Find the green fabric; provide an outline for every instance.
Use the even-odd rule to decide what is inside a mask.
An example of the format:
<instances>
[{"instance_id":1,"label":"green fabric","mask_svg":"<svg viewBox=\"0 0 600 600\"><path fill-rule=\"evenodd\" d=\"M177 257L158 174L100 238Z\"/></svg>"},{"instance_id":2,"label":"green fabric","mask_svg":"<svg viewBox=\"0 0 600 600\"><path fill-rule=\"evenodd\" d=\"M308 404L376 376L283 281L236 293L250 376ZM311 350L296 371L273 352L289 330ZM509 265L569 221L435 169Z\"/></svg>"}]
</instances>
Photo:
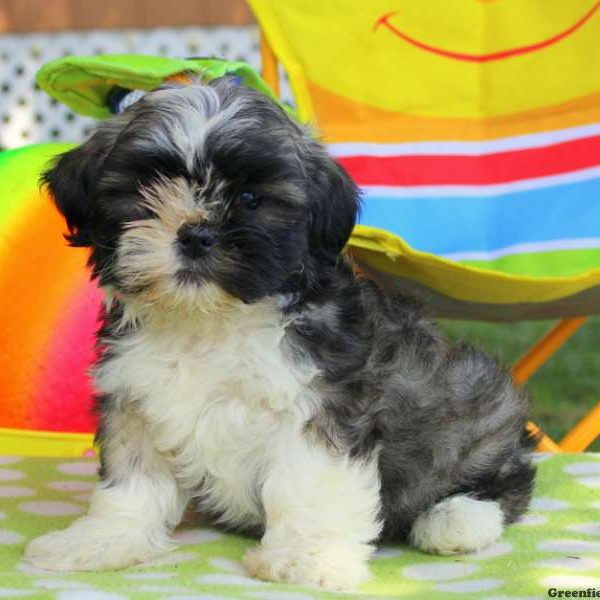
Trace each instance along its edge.
<instances>
[{"instance_id":1,"label":"green fabric","mask_svg":"<svg viewBox=\"0 0 600 600\"><path fill-rule=\"evenodd\" d=\"M177 531L182 547L154 563L109 573L54 573L37 570L22 563L24 543L36 536L66 525L84 510L94 479L95 464L90 460L0 458L0 548L0 596L22 592L36 598L94 599L145 598L242 598L270 600L304 600L323 598L405 598L410 599L491 598L547 598L547 588L576 589L600 586L600 455L574 454L570 455L540 455L539 475L533 505L524 522L510 527L500 542L478 554L466 556L436 557L419 553L399 544L382 547L371 562L373 578L355 594L334 594L299 586L261 582L246 577L240 562L243 553L257 541L216 530L206 523L187 523Z\"/></svg>"},{"instance_id":2,"label":"green fabric","mask_svg":"<svg viewBox=\"0 0 600 600\"><path fill-rule=\"evenodd\" d=\"M233 75L241 78L243 84L256 89L276 100L270 89L255 71L245 63L211 58L176 59L146 55L101 55L88 57L82 56L69 56L54 60L46 64L38 71L36 78L39 86L51 96L62 102L78 113L102 119L112 116L107 105L107 93L116 86L132 89L149 90L161 84L166 78L182 72L192 72L208 80L227 75ZM292 110L287 105L282 104L283 108L292 114Z\"/></svg>"},{"instance_id":3,"label":"green fabric","mask_svg":"<svg viewBox=\"0 0 600 600\"><path fill-rule=\"evenodd\" d=\"M8 217L18 209L23 202L23 198L32 193L42 170L56 155L72 148L74 144L58 143L46 143L26 146L8 151L0 152L0 165L2 197L0 199L0 231L2 231Z\"/></svg>"},{"instance_id":4,"label":"green fabric","mask_svg":"<svg viewBox=\"0 0 600 600\"><path fill-rule=\"evenodd\" d=\"M552 251L532 253L525 253L510 255L492 260L461 260L459 263L480 269L496 270L506 274L513 275L529 276L533 273L540 277L569 277L597 269L600 264L600 248Z\"/></svg>"}]
</instances>

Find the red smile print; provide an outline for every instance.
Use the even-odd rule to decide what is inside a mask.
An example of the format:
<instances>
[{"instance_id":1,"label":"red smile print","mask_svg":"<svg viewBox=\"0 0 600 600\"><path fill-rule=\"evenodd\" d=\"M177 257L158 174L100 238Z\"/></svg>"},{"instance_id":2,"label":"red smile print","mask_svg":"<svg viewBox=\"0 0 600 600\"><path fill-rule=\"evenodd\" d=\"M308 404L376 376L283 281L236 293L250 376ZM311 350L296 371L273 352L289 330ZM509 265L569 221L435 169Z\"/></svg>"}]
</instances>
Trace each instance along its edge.
<instances>
[{"instance_id":1,"label":"red smile print","mask_svg":"<svg viewBox=\"0 0 600 600\"><path fill-rule=\"evenodd\" d=\"M456 60L472 62L487 62L505 59L537 51L550 46L566 38L582 27L597 11L600 7L600 0L598 0L578 21L563 31L551 37L536 43L485 54L472 54L456 52L433 46L416 39L399 29L391 22L391 18L399 13L395 11L386 13L375 22L374 32L381 26L385 27L392 33L408 43L424 51Z\"/></svg>"}]
</instances>

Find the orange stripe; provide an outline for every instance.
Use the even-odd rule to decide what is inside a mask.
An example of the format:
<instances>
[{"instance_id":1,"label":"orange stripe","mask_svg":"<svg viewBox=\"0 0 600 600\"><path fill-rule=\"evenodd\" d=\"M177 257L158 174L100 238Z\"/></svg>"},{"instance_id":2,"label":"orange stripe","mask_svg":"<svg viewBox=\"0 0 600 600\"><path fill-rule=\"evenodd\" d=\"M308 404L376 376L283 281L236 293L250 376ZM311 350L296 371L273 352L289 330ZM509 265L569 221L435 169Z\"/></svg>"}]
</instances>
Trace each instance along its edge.
<instances>
[{"instance_id":1,"label":"orange stripe","mask_svg":"<svg viewBox=\"0 0 600 600\"><path fill-rule=\"evenodd\" d=\"M85 277L86 251L68 248L61 235L64 230L64 223L47 197L36 193L24 202L18 216L11 225L10 234L5 230L5 244L10 243L11 253L3 252L0 268L0 347L3 353L2 364L0 371L0 426L27 427L26 416L35 391L36 373L46 345L53 332L52 326L73 290Z\"/></svg>"},{"instance_id":2,"label":"orange stripe","mask_svg":"<svg viewBox=\"0 0 600 600\"><path fill-rule=\"evenodd\" d=\"M170 82L177 83L183 85L189 85L193 83L193 78L187 73L183 72L181 73L177 73L167 77L165 81Z\"/></svg>"},{"instance_id":3,"label":"orange stripe","mask_svg":"<svg viewBox=\"0 0 600 600\"><path fill-rule=\"evenodd\" d=\"M506 116L483 118L442 118L407 114L368 106L336 94L306 80L307 88L312 98L317 123L327 142L331 143L368 141L386 143L406 141L453 141L457 140L479 141L534 133L583 125L600 121L600 91L565 103Z\"/></svg>"}]
</instances>

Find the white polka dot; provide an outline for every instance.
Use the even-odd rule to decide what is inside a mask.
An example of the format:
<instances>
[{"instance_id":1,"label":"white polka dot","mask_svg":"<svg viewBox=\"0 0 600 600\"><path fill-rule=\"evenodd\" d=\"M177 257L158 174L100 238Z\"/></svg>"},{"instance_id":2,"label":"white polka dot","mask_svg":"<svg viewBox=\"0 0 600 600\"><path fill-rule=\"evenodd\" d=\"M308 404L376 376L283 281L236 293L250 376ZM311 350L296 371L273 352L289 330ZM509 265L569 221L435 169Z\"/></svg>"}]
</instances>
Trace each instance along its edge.
<instances>
[{"instance_id":1,"label":"white polka dot","mask_svg":"<svg viewBox=\"0 0 600 600\"><path fill-rule=\"evenodd\" d=\"M600 476L596 477L585 477L577 478L576 481L581 484L587 487L595 489L600 488Z\"/></svg>"},{"instance_id":2,"label":"white polka dot","mask_svg":"<svg viewBox=\"0 0 600 600\"><path fill-rule=\"evenodd\" d=\"M85 493L83 494L79 494L72 496L72 499L75 500L88 504L90 503L92 495L91 493Z\"/></svg>"},{"instance_id":3,"label":"white polka dot","mask_svg":"<svg viewBox=\"0 0 600 600\"><path fill-rule=\"evenodd\" d=\"M23 472L12 469L0 469L0 480L5 481L13 481L25 478L25 475Z\"/></svg>"},{"instance_id":4,"label":"white polka dot","mask_svg":"<svg viewBox=\"0 0 600 600\"><path fill-rule=\"evenodd\" d=\"M466 555L470 558L477 559L483 559L492 558L510 553L513 549L512 545L507 542L498 542L498 543L491 545L476 552L470 553Z\"/></svg>"},{"instance_id":5,"label":"white polka dot","mask_svg":"<svg viewBox=\"0 0 600 600\"><path fill-rule=\"evenodd\" d=\"M546 452L533 452L529 454L529 456L534 463L540 463L554 456L554 453Z\"/></svg>"},{"instance_id":6,"label":"white polka dot","mask_svg":"<svg viewBox=\"0 0 600 600\"><path fill-rule=\"evenodd\" d=\"M532 513L522 515L519 519L514 525L533 526L541 525L547 523L548 518L543 515Z\"/></svg>"},{"instance_id":7,"label":"white polka dot","mask_svg":"<svg viewBox=\"0 0 600 600\"><path fill-rule=\"evenodd\" d=\"M144 568L150 566L166 566L175 565L184 562L195 560L199 558L197 554L175 551L138 565L131 568Z\"/></svg>"},{"instance_id":8,"label":"white polka dot","mask_svg":"<svg viewBox=\"0 0 600 600\"><path fill-rule=\"evenodd\" d=\"M448 580L463 577L472 574L480 568L476 565L464 563L425 563L427 564L414 565L403 569L403 574L411 579L426 580Z\"/></svg>"},{"instance_id":9,"label":"white polka dot","mask_svg":"<svg viewBox=\"0 0 600 600\"><path fill-rule=\"evenodd\" d=\"M148 584L146 585L140 585L135 588L135 591L141 593L150 593L155 594L172 593L185 593L189 590L186 588L181 586L177 586L155 585Z\"/></svg>"},{"instance_id":10,"label":"white polka dot","mask_svg":"<svg viewBox=\"0 0 600 600\"><path fill-rule=\"evenodd\" d=\"M197 583L207 584L226 585L249 586L264 585L264 582L246 577L230 574L213 574L204 576L196 578Z\"/></svg>"},{"instance_id":11,"label":"white polka dot","mask_svg":"<svg viewBox=\"0 0 600 600\"><path fill-rule=\"evenodd\" d=\"M575 475L593 475L597 474L600 475L600 461L595 462L586 462L570 464L564 467L564 471L570 474Z\"/></svg>"},{"instance_id":12,"label":"white polka dot","mask_svg":"<svg viewBox=\"0 0 600 600\"><path fill-rule=\"evenodd\" d=\"M586 571L589 570L595 571L600 564L599 560L589 557L583 557L567 556L563 558L550 559L537 562L536 566L553 569L565 569Z\"/></svg>"},{"instance_id":13,"label":"white polka dot","mask_svg":"<svg viewBox=\"0 0 600 600\"><path fill-rule=\"evenodd\" d=\"M85 590L74 590L59 592L56 596L56 600L127 600L127 596L115 593L96 591L87 589Z\"/></svg>"},{"instance_id":14,"label":"white polka dot","mask_svg":"<svg viewBox=\"0 0 600 600\"><path fill-rule=\"evenodd\" d=\"M479 580L473 580L452 582L442 583L435 585L436 590L453 593L463 593L480 592L499 588L505 583L501 580L497 579L483 579Z\"/></svg>"},{"instance_id":15,"label":"white polka dot","mask_svg":"<svg viewBox=\"0 0 600 600\"><path fill-rule=\"evenodd\" d=\"M209 563L216 568L221 570L240 575L244 576L246 575L246 571L241 563L236 561L218 557L216 557L209 560Z\"/></svg>"},{"instance_id":16,"label":"white polka dot","mask_svg":"<svg viewBox=\"0 0 600 600\"><path fill-rule=\"evenodd\" d=\"M136 573L123 576L125 579L136 580L164 580L173 578L174 575L170 573L152 571L150 572Z\"/></svg>"},{"instance_id":17,"label":"white polka dot","mask_svg":"<svg viewBox=\"0 0 600 600\"><path fill-rule=\"evenodd\" d=\"M379 547L373 555L373 559L381 559L394 558L400 556L402 553L402 551L396 548L388 547Z\"/></svg>"},{"instance_id":18,"label":"white polka dot","mask_svg":"<svg viewBox=\"0 0 600 600\"><path fill-rule=\"evenodd\" d=\"M39 568L32 565L28 563L22 562L17 567L17 571L31 575L59 576L63 574L59 571L52 571Z\"/></svg>"},{"instance_id":19,"label":"white polka dot","mask_svg":"<svg viewBox=\"0 0 600 600\"><path fill-rule=\"evenodd\" d=\"M314 596L310 596L302 593L294 592L272 591L274 592L266 591L256 591L245 595L258 600L315 600ZM347 597L351 597L348 593ZM377 598L381 598L379 595Z\"/></svg>"},{"instance_id":20,"label":"white polka dot","mask_svg":"<svg viewBox=\"0 0 600 600\"><path fill-rule=\"evenodd\" d=\"M175 596L165 596L163 597L169 600L228 600L223 596L216 596L201 594L178 594Z\"/></svg>"},{"instance_id":21,"label":"white polka dot","mask_svg":"<svg viewBox=\"0 0 600 600\"><path fill-rule=\"evenodd\" d=\"M586 522L588 523L583 523L571 525L566 528L570 531L583 534L596 536L600 536L600 522Z\"/></svg>"},{"instance_id":22,"label":"white polka dot","mask_svg":"<svg viewBox=\"0 0 600 600\"><path fill-rule=\"evenodd\" d=\"M79 461L75 462L63 463L57 467L60 472L73 475L88 476L96 475L98 470L98 463L94 461Z\"/></svg>"},{"instance_id":23,"label":"white polka dot","mask_svg":"<svg viewBox=\"0 0 600 600\"><path fill-rule=\"evenodd\" d=\"M89 589L89 585L83 582L75 580L70 580L55 578L53 579L39 579L34 581L34 585L39 588L46 589L63 589L67 590L74 589Z\"/></svg>"},{"instance_id":24,"label":"white polka dot","mask_svg":"<svg viewBox=\"0 0 600 600\"><path fill-rule=\"evenodd\" d=\"M47 486L52 489L60 491L87 491L92 490L96 485L92 482L83 481L75 480L69 481L59 481L48 483Z\"/></svg>"},{"instance_id":25,"label":"white polka dot","mask_svg":"<svg viewBox=\"0 0 600 600\"><path fill-rule=\"evenodd\" d=\"M69 502L53 501L38 501L34 502L29 502L19 505L19 510L29 513L42 516L60 516L80 514L80 513L84 512L84 508L80 505Z\"/></svg>"},{"instance_id":26,"label":"white polka dot","mask_svg":"<svg viewBox=\"0 0 600 600\"><path fill-rule=\"evenodd\" d=\"M11 456L0 456L0 464L13 464L21 461L23 457Z\"/></svg>"},{"instance_id":27,"label":"white polka dot","mask_svg":"<svg viewBox=\"0 0 600 600\"><path fill-rule=\"evenodd\" d=\"M502 595L498 596L495 595L491 596L485 596L485 600L540 600L540 596L516 596Z\"/></svg>"},{"instance_id":28,"label":"white polka dot","mask_svg":"<svg viewBox=\"0 0 600 600\"><path fill-rule=\"evenodd\" d=\"M546 577L540 580L540 583L548 588L553 587L565 589L577 589L600 586L600 579L596 578L577 575L563 574L558 575L554 575Z\"/></svg>"},{"instance_id":29,"label":"white polka dot","mask_svg":"<svg viewBox=\"0 0 600 600\"><path fill-rule=\"evenodd\" d=\"M551 511L562 510L570 507L570 504L561 500L550 498L540 497L536 497L532 499L530 506L532 510L545 511Z\"/></svg>"},{"instance_id":30,"label":"white polka dot","mask_svg":"<svg viewBox=\"0 0 600 600\"><path fill-rule=\"evenodd\" d=\"M182 529L174 533L173 539L182 544L194 544L211 542L222 537L221 533L208 529Z\"/></svg>"},{"instance_id":31,"label":"white polka dot","mask_svg":"<svg viewBox=\"0 0 600 600\"><path fill-rule=\"evenodd\" d=\"M0 497L22 497L33 496L37 493L34 489L26 487L16 486L0 486Z\"/></svg>"},{"instance_id":32,"label":"white polka dot","mask_svg":"<svg viewBox=\"0 0 600 600\"><path fill-rule=\"evenodd\" d=\"M22 542L24 538L20 533L15 532L3 529L0 529L0 545L6 545L18 543Z\"/></svg>"},{"instance_id":33,"label":"white polka dot","mask_svg":"<svg viewBox=\"0 0 600 600\"><path fill-rule=\"evenodd\" d=\"M538 545L538 549L543 551L577 553L600 553L600 542L590 541L586 541L571 539L565 539L561 540L551 540L539 543Z\"/></svg>"},{"instance_id":34,"label":"white polka dot","mask_svg":"<svg viewBox=\"0 0 600 600\"><path fill-rule=\"evenodd\" d=\"M1 511L0 512L0 520L2 520L6 518L6 513L5 513Z\"/></svg>"},{"instance_id":35,"label":"white polka dot","mask_svg":"<svg viewBox=\"0 0 600 600\"><path fill-rule=\"evenodd\" d=\"M596 501L592 503L591 506L594 508L600 509L600 501Z\"/></svg>"}]
</instances>

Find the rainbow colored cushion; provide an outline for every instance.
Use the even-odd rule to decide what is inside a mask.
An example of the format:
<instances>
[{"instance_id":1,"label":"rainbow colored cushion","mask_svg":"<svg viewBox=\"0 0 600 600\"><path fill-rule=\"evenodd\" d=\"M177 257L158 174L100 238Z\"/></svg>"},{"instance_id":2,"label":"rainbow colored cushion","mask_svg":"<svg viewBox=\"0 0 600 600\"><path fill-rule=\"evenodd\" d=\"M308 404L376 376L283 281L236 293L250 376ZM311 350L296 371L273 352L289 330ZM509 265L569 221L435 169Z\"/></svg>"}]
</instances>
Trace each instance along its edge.
<instances>
[{"instance_id":1,"label":"rainbow colored cushion","mask_svg":"<svg viewBox=\"0 0 600 600\"><path fill-rule=\"evenodd\" d=\"M39 190L37 182L41 171L52 157L71 146L64 144L43 144L0 153L0 314L0 353L2 360L0 371L0 427L21 430L60 432L91 432L94 426L94 419L90 411L92 391L86 371L94 356L94 337L101 298L96 285L90 282L85 266L87 250L69 248L63 238L64 222L45 193ZM35 453L36 437L22 439L20 430L0 434L0 453L14 451ZM75 436L78 451L91 445L89 434L82 438ZM62 438L49 436L60 453Z\"/></svg>"}]
</instances>

